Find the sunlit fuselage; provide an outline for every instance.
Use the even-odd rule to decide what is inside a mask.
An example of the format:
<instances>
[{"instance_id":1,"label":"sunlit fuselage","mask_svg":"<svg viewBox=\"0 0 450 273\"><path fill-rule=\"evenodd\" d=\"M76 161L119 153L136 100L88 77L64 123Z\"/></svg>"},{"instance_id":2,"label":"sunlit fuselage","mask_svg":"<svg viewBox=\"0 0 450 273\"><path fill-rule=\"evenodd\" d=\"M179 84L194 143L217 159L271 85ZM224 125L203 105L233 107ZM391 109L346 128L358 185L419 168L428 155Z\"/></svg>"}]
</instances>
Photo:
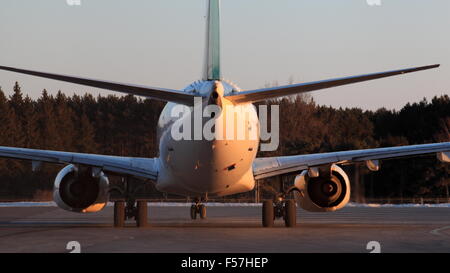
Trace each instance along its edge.
<instances>
[{"instance_id":1,"label":"sunlit fuselage","mask_svg":"<svg viewBox=\"0 0 450 273\"><path fill-rule=\"evenodd\" d=\"M221 112L213 117L215 124L215 130L222 127L223 137L207 140L202 133L201 139L195 138L193 131L195 121L194 108L173 103L168 103L162 111L158 124L159 154L159 162L160 166L156 188L162 191L176 194L201 197L206 195L211 196L227 195L252 190L255 184L252 171L252 165L257 153L259 141L259 123L255 107L251 104L234 105L225 99L222 95L238 91L233 85L223 81L203 81L194 83L186 88L185 92L194 92L200 96L208 97L217 87L221 88L220 100ZM175 125L186 121L191 126L182 130L191 129L192 133L190 139L175 139L173 132ZM212 103L207 98L202 105L202 127L213 118L205 112L205 108ZM174 114L175 107L184 107L185 113L179 116ZM230 122L230 116L226 117L228 112L234 122ZM244 131L243 135L238 135Z\"/></svg>"}]
</instances>

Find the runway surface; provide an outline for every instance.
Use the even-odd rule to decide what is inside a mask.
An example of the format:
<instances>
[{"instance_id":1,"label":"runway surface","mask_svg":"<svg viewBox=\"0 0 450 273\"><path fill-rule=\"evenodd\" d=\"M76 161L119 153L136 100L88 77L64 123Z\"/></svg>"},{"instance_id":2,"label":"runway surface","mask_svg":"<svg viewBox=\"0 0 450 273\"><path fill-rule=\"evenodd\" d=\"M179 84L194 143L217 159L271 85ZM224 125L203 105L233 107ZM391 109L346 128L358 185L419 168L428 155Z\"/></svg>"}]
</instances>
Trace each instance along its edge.
<instances>
[{"instance_id":1,"label":"runway surface","mask_svg":"<svg viewBox=\"0 0 450 273\"><path fill-rule=\"evenodd\" d=\"M80 243L82 252L256 252L357 252L368 253L367 244L371 241L380 242L381 252L450 252L450 208L440 207L423 208L397 207L348 207L333 213L309 213L298 209L298 225L294 228L285 228L282 221L278 220L274 228L261 228L261 207L208 207L208 219L200 220L190 220L188 207L158 207L150 206L149 211L149 225L145 228L136 228L133 221L127 222L127 227L118 229L112 227L113 208L109 207L99 213L89 214L78 214L64 211L55 207L0 207L0 252L70 252L66 248L68 241L76 241Z\"/></svg>"}]
</instances>

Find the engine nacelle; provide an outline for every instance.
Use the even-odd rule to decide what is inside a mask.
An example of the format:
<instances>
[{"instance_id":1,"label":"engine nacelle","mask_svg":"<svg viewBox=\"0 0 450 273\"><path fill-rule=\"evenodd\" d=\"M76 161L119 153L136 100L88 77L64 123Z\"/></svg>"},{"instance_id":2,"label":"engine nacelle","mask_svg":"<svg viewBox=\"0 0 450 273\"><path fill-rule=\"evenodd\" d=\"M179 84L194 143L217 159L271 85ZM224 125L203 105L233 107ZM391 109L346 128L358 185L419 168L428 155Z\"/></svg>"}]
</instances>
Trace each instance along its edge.
<instances>
[{"instance_id":1,"label":"engine nacelle","mask_svg":"<svg viewBox=\"0 0 450 273\"><path fill-rule=\"evenodd\" d=\"M53 195L54 200L59 207L65 210L82 213L95 212L102 210L106 205L109 199L109 181L106 175L101 171L94 173L90 168L85 170L81 171L74 165L68 165L61 170L57 175L54 182Z\"/></svg>"},{"instance_id":2,"label":"engine nacelle","mask_svg":"<svg viewBox=\"0 0 450 273\"><path fill-rule=\"evenodd\" d=\"M303 171L301 174L296 176L295 181L295 186L301 192L294 192L298 204L305 210L315 212L325 212L338 210L344 207L350 200L350 182L346 173L337 165L332 165L330 175L314 177L310 177L307 170Z\"/></svg>"}]
</instances>

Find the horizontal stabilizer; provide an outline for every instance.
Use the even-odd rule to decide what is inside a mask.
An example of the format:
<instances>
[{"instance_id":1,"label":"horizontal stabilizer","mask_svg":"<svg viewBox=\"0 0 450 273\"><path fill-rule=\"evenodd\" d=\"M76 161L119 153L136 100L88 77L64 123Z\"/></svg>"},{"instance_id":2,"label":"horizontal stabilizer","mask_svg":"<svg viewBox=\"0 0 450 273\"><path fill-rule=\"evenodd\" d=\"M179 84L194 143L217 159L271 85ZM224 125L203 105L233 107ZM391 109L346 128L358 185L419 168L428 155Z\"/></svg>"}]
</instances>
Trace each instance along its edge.
<instances>
[{"instance_id":1,"label":"horizontal stabilizer","mask_svg":"<svg viewBox=\"0 0 450 273\"><path fill-rule=\"evenodd\" d=\"M30 75L46 78L67 82L114 91L146 97L165 101L169 101L187 105L194 105L194 95L183 91L167 89L128 84L106 81L63 75L49 73L16 68L4 66L0 66L0 70L4 70L14 72Z\"/></svg>"},{"instance_id":2,"label":"horizontal stabilizer","mask_svg":"<svg viewBox=\"0 0 450 273\"><path fill-rule=\"evenodd\" d=\"M391 71L348 77L327 80L305 83L276 87L259 89L255 90L233 93L226 96L226 98L236 104L243 103L251 103L268 99L291 95L339 86L382 78L398 75L430 69L439 67L441 65L437 64L433 65L411 68Z\"/></svg>"}]
</instances>

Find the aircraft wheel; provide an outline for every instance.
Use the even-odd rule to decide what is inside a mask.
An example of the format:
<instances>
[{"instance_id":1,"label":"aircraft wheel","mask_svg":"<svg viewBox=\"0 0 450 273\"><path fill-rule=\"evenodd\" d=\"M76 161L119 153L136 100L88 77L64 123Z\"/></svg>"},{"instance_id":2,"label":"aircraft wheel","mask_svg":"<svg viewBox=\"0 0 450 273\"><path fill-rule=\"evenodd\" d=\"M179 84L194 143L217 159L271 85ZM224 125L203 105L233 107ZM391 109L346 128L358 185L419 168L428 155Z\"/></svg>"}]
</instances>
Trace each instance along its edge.
<instances>
[{"instance_id":1,"label":"aircraft wheel","mask_svg":"<svg viewBox=\"0 0 450 273\"><path fill-rule=\"evenodd\" d=\"M206 206L204 205L200 205L199 207L199 211L200 217L201 219L205 219L206 217Z\"/></svg>"},{"instance_id":2,"label":"aircraft wheel","mask_svg":"<svg viewBox=\"0 0 450 273\"><path fill-rule=\"evenodd\" d=\"M125 202L123 201L116 201L114 204L114 227L124 227L125 221Z\"/></svg>"},{"instance_id":3,"label":"aircraft wheel","mask_svg":"<svg viewBox=\"0 0 450 273\"><path fill-rule=\"evenodd\" d=\"M284 216L285 226L288 227L295 227L296 225L296 211L295 200L288 200L285 202L284 211Z\"/></svg>"},{"instance_id":4,"label":"aircraft wheel","mask_svg":"<svg viewBox=\"0 0 450 273\"><path fill-rule=\"evenodd\" d=\"M190 215L192 220L195 220L197 215L197 209L196 205L192 205L190 211Z\"/></svg>"},{"instance_id":5,"label":"aircraft wheel","mask_svg":"<svg viewBox=\"0 0 450 273\"><path fill-rule=\"evenodd\" d=\"M144 227L147 225L148 213L147 201L137 201L137 213L136 218L137 226L140 227Z\"/></svg>"},{"instance_id":6,"label":"aircraft wheel","mask_svg":"<svg viewBox=\"0 0 450 273\"><path fill-rule=\"evenodd\" d=\"M262 221L263 227L269 227L273 226L274 222L274 212L273 201L271 200L267 200L263 202L262 213Z\"/></svg>"}]
</instances>

